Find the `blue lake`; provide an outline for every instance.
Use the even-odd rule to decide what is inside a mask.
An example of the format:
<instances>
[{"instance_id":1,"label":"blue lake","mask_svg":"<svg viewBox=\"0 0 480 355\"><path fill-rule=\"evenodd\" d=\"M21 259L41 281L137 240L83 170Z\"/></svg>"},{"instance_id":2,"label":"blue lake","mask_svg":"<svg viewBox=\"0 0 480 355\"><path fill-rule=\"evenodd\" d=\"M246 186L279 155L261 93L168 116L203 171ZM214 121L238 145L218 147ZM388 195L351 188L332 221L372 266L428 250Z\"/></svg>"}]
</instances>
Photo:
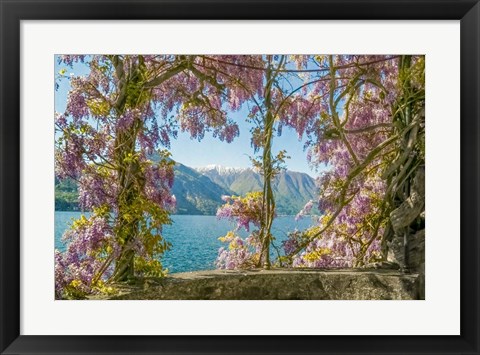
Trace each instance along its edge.
<instances>
[{"instance_id":1,"label":"blue lake","mask_svg":"<svg viewBox=\"0 0 480 355\"><path fill-rule=\"evenodd\" d=\"M173 223L164 227L163 237L172 244L171 249L165 253L162 259L163 266L171 272L182 272L200 270L215 269L214 263L218 253L218 249L226 244L221 242L217 239L225 235L227 231L231 230L235 227L231 222L223 220L219 220L214 216L184 215L171 215ZM276 239L275 244L279 246L281 242L287 238L287 233L296 229L302 230L308 228L311 224L311 220L308 218L296 221L294 216L279 216L274 221L272 228L272 232ZM72 220L80 217L82 212L69 212L55 211L55 249L64 250L65 246L62 242L61 238L64 232L69 226ZM239 233L244 237L248 235L245 231Z\"/></svg>"}]
</instances>

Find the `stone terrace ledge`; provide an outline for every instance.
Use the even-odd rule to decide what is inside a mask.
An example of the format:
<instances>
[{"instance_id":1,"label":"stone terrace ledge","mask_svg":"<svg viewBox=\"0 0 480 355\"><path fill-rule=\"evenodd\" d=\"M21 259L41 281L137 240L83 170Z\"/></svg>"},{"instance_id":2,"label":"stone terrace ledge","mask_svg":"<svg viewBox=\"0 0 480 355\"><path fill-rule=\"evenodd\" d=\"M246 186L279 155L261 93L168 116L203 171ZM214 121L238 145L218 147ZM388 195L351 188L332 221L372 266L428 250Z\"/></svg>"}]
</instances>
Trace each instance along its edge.
<instances>
[{"instance_id":1,"label":"stone terrace ledge","mask_svg":"<svg viewBox=\"0 0 480 355\"><path fill-rule=\"evenodd\" d=\"M326 270L280 269L264 270L235 271L215 270L178 273L171 274L163 279L144 279L130 286L118 285L120 292L114 296L91 296L90 299L143 300L297 300L413 300L424 299L424 276L420 274L406 274L393 270L359 269Z\"/></svg>"}]
</instances>

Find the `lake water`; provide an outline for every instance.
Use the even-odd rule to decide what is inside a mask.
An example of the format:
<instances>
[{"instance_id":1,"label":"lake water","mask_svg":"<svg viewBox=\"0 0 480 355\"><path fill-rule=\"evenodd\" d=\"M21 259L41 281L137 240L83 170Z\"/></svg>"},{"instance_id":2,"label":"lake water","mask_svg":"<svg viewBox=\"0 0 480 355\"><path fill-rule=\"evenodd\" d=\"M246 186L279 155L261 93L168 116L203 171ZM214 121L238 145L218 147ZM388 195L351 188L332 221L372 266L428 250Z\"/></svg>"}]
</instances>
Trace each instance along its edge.
<instances>
[{"instance_id":1,"label":"lake water","mask_svg":"<svg viewBox=\"0 0 480 355\"><path fill-rule=\"evenodd\" d=\"M230 222L223 220L219 220L214 216L182 215L171 215L173 223L164 227L163 237L172 244L171 249L165 253L162 259L163 266L171 272L182 272L200 270L206 270L215 268L214 262L217 256L219 248L226 245L218 240L218 237L224 236L228 231L233 229L234 225ZM287 233L296 229L302 230L308 228L311 224L311 220L308 218L296 221L294 216L279 216L274 221L272 228L272 232L276 239L275 244L279 246L281 242L287 238ZM72 219L80 218L81 212L69 212L55 211L55 248L61 250L66 249L61 240L64 231L70 226ZM241 231L240 233L243 237L247 236L247 232Z\"/></svg>"}]
</instances>

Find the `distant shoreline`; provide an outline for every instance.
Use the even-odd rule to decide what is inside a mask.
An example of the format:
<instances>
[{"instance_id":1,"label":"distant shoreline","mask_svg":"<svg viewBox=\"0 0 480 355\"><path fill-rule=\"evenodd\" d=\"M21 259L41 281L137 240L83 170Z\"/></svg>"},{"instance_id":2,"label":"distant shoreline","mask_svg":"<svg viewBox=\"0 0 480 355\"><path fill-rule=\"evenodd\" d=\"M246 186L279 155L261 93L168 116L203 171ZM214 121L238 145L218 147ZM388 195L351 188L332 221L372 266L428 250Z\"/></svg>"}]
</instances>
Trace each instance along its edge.
<instances>
[{"instance_id":1,"label":"distant shoreline","mask_svg":"<svg viewBox=\"0 0 480 355\"><path fill-rule=\"evenodd\" d=\"M209 216L214 217L217 215L203 214L169 214L172 216ZM56 210L53 212L67 212L86 213L91 213L91 211L87 211L71 210ZM293 215L282 214L281 215L277 215L277 217L293 217L297 215L291 214Z\"/></svg>"}]
</instances>

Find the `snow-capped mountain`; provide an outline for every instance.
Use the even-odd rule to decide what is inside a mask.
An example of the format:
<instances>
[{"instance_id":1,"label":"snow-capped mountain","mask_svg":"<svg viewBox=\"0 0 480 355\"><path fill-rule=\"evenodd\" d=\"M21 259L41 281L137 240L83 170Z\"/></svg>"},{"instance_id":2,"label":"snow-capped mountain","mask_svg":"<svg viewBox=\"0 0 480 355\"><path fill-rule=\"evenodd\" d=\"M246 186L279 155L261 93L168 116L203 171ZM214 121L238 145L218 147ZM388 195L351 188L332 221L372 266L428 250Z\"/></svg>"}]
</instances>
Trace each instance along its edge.
<instances>
[{"instance_id":1,"label":"snow-capped mountain","mask_svg":"<svg viewBox=\"0 0 480 355\"><path fill-rule=\"evenodd\" d=\"M223 166L221 165L211 164L206 166L194 168L197 172L202 173L212 173L216 172L220 175L225 175L237 173L240 173L247 170L251 170L250 168L230 167Z\"/></svg>"}]
</instances>

